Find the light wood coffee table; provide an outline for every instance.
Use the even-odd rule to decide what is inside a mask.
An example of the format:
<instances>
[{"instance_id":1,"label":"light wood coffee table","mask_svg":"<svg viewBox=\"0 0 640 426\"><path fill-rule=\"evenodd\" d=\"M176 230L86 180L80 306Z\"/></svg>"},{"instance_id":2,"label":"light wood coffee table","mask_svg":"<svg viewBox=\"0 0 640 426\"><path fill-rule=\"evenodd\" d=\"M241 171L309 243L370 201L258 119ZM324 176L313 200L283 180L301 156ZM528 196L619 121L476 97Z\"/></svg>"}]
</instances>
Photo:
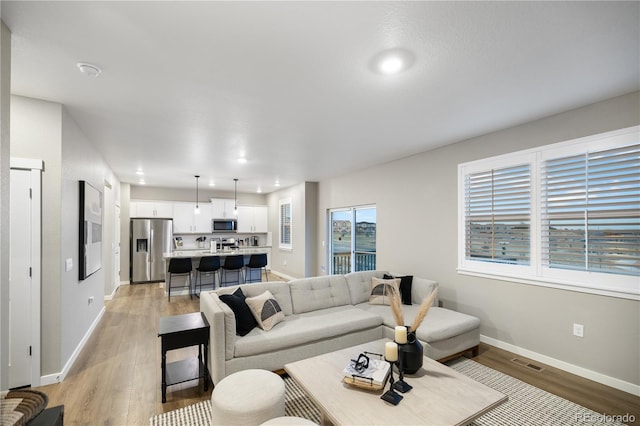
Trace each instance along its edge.
<instances>
[{"instance_id":1,"label":"light wood coffee table","mask_svg":"<svg viewBox=\"0 0 640 426\"><path fill-rule=\"evenodd\" d=\"M372 342L318 356L285 365L285 370L306 392L319 408L323 417L323 424L346 425L374 424L379 425L465 425L499 405L507 401L508 397L438 362L425 357L422 369L415 374L405 377L405 381L414 387L411 391L404 393L402 401L395 407L379 398L383 391L374 392L353 387L342 382L344 368L352 358L365 351L384 354L384 344L389 339L382 339ZM397 380L396 371L393 378Z\"/></svg>"}]
</instances>

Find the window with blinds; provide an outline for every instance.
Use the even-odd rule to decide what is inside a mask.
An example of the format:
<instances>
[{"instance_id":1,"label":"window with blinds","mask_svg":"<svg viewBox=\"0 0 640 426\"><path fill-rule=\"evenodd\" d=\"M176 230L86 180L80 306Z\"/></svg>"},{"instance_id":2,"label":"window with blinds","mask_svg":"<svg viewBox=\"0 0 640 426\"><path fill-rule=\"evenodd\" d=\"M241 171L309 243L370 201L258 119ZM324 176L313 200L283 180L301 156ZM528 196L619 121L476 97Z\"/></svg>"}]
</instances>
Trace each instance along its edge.
<instances>
[{"instance_id":1,"label":"window with blinds","mask_svg":"<svg viewBox=\"0 0 640 426\"><path fill-rule=\"evenodd\" d=\"M291 213L291 199L279 200L279 248L286 249L292 249L292 236Z\"/></svg>"},{"instance_id":2,"label":"window with blinds","mask_svg":"<svg viewBox=\"0 0 640 426\"><path fill-rule=\"evenodd\" d=\"M551 159L544 162L542 186L542 263L547 267L622 274L640 275L640 144L620 148Z\"/></svg>"},{"instance_id":3,"label":"window with blinds","mask_svg":"<svg viewBox=\"0 0 640 426\"><path fill-rule=\"evenodd\" d=\"M510 167L483 171L467 175L465 181L465 211L466 259L512 264L530 264L530 196L531 176L529 163Z\"/></svg>"},{"instance_id":4,"label":"window with blinds","mask_svg":"<svg viewBox=\"0 0 640 426\"><path fill-rule=\"evenodd\" d=\"M628 128L465 163L458 166L458 273L564 289L640 300L640 125Z\"/></svg>"}]
</instances>

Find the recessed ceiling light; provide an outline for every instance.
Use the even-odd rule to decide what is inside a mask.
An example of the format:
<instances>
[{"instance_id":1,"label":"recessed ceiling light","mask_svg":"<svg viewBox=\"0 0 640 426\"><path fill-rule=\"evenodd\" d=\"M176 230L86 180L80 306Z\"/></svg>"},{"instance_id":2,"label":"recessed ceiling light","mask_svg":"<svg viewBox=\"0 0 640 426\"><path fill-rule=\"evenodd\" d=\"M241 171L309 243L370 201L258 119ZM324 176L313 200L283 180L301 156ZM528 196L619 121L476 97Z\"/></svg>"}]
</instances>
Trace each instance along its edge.
<instances>
[{"instance_id":1,"label":"recessed ceiling light","mask_svg":"<svg viewBox=\"0 0 640 426\"><path fill-rule=\"evenodd\" d=\"M242 164L246 164L247 163L247 159L245 157L242 157L238 158L238 163Z\"/></svg>"},{"instance_id":2,"label":"recessed ceiling light","mask_svg":"<svg viewBox=\"0 0 640 426\"><path fill-rule=\"evenodd\" d=\"M145 181L144 180L140 180L139 183L141 185L145 185Z\"/></svg>"},{"instance_id":3,"label":"recessed ceiling light","mask_svg":"<svg viewBox=\"0 0 640 426\"><path fill-rule=\"evenodd\" d=\"M392 56L383 60L380 65L380 70L385 74L394 74L399 72L403 68L404 64L401 58Z\"/></svg>"},{"instance_id":4,"label":"recessed ceiling light","mask_svg":"<svg viewBox=\"0 0 640 426\"><path fill-rule=\"evenodd\" d=\"M276 180L275 182L275 186L278 187L280 187L280 182Z\"/></svg>"},{"instance_id":5,"label":"recessed ceiling light","mask_svg":"<svg viewBox=\"0 0 640 426\"><path fill-rule=\"evenodd\" d=\"M262 193L262 190L259 186L256 191L258 193Z\"/></svg>"},{"instance_id":6,"label":"recessed ceiling light","mask_svg":"<svg viewBox=\"0 0 640 426\"><path fill-rule=\"evenodd\" d=\"M407 69L412 66L415 60L415 57L413 53L404 49L389 49L379 53L379 54L374 57L371 63L371 68L377 73L388 75L392 75L397 74Z\"/></svg>"},{"instance_id":7,"label":"recessed ceiling light","mask_svg":"<svg viewBox=\"0 0 640 426\"><path fill-rule=\"evenodd\" d=\"M84 74L90 77L98 77L101 73L102 71L98 66L91 64L83 62L78 62L77 65L78 69Z\"/></svg>"},{"instance_id":8,"label":"recessed ceiling light","mask_svg":"<svg viewBox=\"0 0 640 426\"><path fill-rule=\"evenodd\" d=\"M212 187L216 185L215 184L212 180L208 185Z\"/></svg>"},{"instance_id":9,"label":"recessed ceiling light","mask_svg":"<svg viewBox=\"0 0 640 426\"><path fill-rule=\"evenodd\" d=\"M138 170L137 169L136 174L140 176L144 175L144 172L142 170Z\"/></svg>"}]
</instances>

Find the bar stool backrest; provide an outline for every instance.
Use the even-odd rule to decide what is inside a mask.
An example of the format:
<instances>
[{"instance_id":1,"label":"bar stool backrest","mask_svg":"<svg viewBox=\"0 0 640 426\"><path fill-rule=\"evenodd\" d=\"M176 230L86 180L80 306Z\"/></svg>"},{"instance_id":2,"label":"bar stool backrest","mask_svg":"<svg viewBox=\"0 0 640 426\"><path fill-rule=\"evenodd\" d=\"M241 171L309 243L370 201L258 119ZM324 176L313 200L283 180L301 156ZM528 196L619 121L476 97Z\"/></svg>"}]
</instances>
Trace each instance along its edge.
<instances>
[{"instance_id":1,"label":"bar stool backrest","mask_svg":"<svg viewBox=\"0 0 640 426\"><path fill-rule=\"evenodd\" d=\"M192 272L192 263L191 258L172 258L169 263L168 272L174 274L184 274Z\"/></svg>"},{"instance_id":2,"label":"bar stool backrest","mask_svg":"<svg viewBox=\"0 0 640 426\"><path fill-rule=\"evenodd\" d=\"M201 258L199 265L198 270L202 272L211 272L220 269L221 265L219 256L207 256Z\"/></svg>"}]
</instances>

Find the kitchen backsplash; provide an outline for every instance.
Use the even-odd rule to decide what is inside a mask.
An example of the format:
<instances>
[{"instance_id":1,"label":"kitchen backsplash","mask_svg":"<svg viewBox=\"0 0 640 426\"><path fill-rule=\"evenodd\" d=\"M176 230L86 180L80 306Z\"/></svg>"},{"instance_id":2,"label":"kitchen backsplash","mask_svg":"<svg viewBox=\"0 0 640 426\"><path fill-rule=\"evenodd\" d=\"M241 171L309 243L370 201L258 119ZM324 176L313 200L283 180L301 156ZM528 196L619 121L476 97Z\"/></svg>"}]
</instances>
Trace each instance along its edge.
<instances>
[{"instance_id":1,"label":"kitchen backsplash","mask_svg":"<svg viewBox=\"0 0 640 426\"><path fill-rule=\"evenodd\" d=\"M203 237L206 237L202 245L205 249L210 247L210 241L212 238L219 241L221 237L224 241L233 237L237 241L242 240L244 245L250 245L250 237L254 236L258 236L258 245L263 246L267 245L267 237L268 233L239 233L221 234L218 233L214 234L178 234L174 236L182 238L182 249L194 249L199 247L196 239Z\"/></svg>"}]
</instances>

